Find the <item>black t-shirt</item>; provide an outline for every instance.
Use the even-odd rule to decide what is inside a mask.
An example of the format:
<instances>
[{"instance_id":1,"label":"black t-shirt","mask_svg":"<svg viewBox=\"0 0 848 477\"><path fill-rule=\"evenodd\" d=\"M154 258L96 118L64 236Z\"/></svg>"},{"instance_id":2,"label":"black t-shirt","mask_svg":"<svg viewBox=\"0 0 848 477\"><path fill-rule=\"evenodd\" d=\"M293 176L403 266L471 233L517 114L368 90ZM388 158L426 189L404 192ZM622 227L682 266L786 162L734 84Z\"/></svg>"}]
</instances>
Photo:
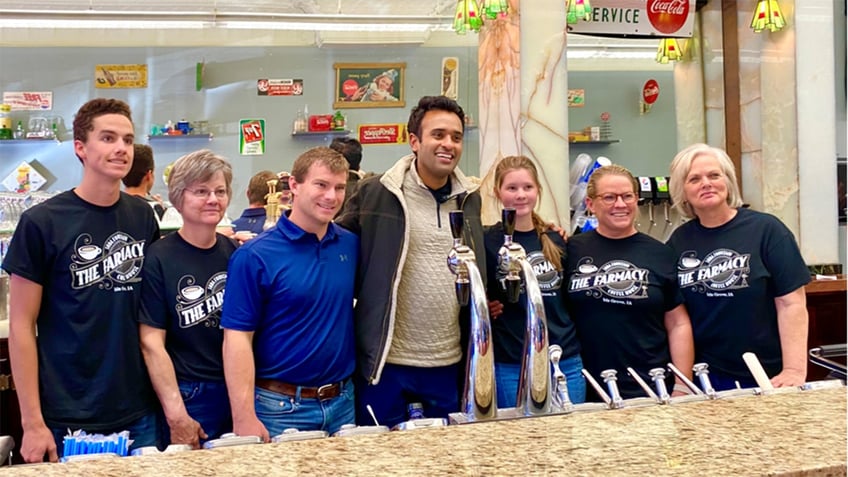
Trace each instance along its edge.
<instances>
[{"instance_id":1,"label":"black t-shirt","mask_svg":"<svg viewBox=\"0 0 848 477\"><path fill-rule=\"evenodd\" d=\"M703 227L696 218L679 227L672 235L668 243L674 249L678 262L678 277L692 322L696 353L696 362L706 362L709 366L732 376L750 379L750 372L741 357L744 352L755 352L769 376L777 375L783 368L775 298L785 295L810 282L810 275L793 236L786 226L774 216L746 209L738 209L736 216L726 224L713 228Z\"/></svg>"},{"instance_id":2,"label":"black t-shirt","mask_svg":"<svg viewBox=\"0 0 848 477\"><path fill-rule=\"evenodd\" d=\"M42 285L43 291L37 322L37 344L40 397L43 416L48 426L101 431L123 426L154 410L156 403L140 351L137 320L143 265L148 245L159 238L159 229L152 208L144 202L122 192L114 206L102 207L83 201L72 191L66 191L24 212L16 229L2 269Z\"/></svg>"},{"instance_id":3,"label":"black t-shirt","mask_svg":"<svg viewBox=\"0 0 848 477\"><path fill-rule=\"evenodd\" d=\"M509 303L499 284L506 274L499 271L498 262L498 251L503 244L504 234L502 222L486 228L485 236L489 299L500 301L504 307L503 314L492 320L493 338L496 362L520 364L522 359L526 320L526 295L523 284L518 303ZM574 326L565 307L565 297L562 291L563 272L558 270L547 260L542 252L541 241L536 231L522 232L516 231L512 239L526 250L528 261L535 271L543 299L547 323L549 344L559 344L563 350L563 359L579 353L580 348L576 338ZM556 232L550 231L546 234L563 250L561 268L565 266L565 243Z\"/></svg>"},{"instance_id":4,"label":"black t-shirt","mask_svg":"<svg viewBox=\"0 0 848 477\"><path fill-rule=\"evenodd\" d=\"M618 370L618 386L624 398L645 396L644 392L626 372L627 367L633 367L648 384L653 385L648 373L653 368L665 368L670 361L670 352L664 314L684 302L677 284L674 255L672 249L642 232L623 239L609 239L593 231L573 236L568 242L566 272L570 315L576 325L584 366L599 383L601 370L612 369ZM675 377L667 371L667 384L672 385Z\"/></svg>"},{"instance_id":5,"label":"black t-shirt","mask_svg":"<svg viewBox=\"0 0 848 477\"><path fill-rule=\"evenodd\" d=\"M185 241L179 233L172 233L150 247L144 267L141 310L138 322L157 328L166 330L166 348L172 360L177 379L189 381L220 381L224 380L222 351L223 331L220 325L221 310L226 282L228 260L236 248L236 243L221 234L217 234L217 242L213 247L206 249L197 248Z\"/></svg>"}]
</instances>

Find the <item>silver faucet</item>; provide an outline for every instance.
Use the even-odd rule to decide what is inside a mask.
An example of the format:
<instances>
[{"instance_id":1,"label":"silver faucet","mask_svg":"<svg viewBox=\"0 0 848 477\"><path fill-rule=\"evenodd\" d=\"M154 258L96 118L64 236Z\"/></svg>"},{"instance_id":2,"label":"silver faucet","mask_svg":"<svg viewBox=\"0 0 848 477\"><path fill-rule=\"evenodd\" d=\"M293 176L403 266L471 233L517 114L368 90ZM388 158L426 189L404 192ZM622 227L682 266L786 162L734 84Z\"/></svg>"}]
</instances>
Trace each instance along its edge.
<instances>
[{"instance_id":1,"label":"silver faucet","mask_svg":"<svg viewBox=\"0 0 848 477\"><path fill-rule=\"evenodd\" d=\"M693 371L695 375L699 380L700 383L703 390L711 399L715 399L717 396L715 389L712 386L709 378L708 363L696 363L693 367Z\"/></svg>"},{"instance_id":2,"label":"silver faucet","mask_svg":"<svg viewBox=\"0 0 848 477\"><path fill-rule=\"evenodd\" d=\"M552 395L552 405L562 411L569 411L573 409L573 405L569 397L567 385L567 380L564 374L559 367L559 362L563 351L559 345L554 344L549 346L549 355L550 361L553 367L553 380L555 384L555 391Z\"/></svg>"},{"instance_id":3,"label":"silver faucet","mask_svg":"<svg viewBox=\"0 0 848 477\"><path fill-rule=\"evenodd\" d=\"M659 397L649 386L638 373L636 370L631 367L627 367L626 369L628 373L637 383L643 390L647 394L649 398L656 400L658 403L663 404L668 403L662 401Z\"/></svg>"},{"instance_id":4,"label":"silver faucet","mask_svg":"<svg viewBox=\"0 0 848 477\"><path fill-rule=\"evenodd\" d=\"M498 254L500 270L506 271L506 278L501 282L509 302L514 303L519 301L521 285L523 279L526 296L526 319L521 372L519 378L516 406L527 416L549 414L551 410L551 376L548 352L548 332L544 305L535 272L526 257L526 252L520 244L513 242L516 217L516 209L504 208L502 212L502 222L504 229L504 243Z\"/></svg>"},{"instance_id":5,"label":"silver faucet","mask_svg":"<svg viewBox=\"0 0 848 477\"><path fill-rule=\"evenodd\" d=\"M476 264L475 253L463 242L464 216L462 211L452 211L448 214L454 243L447 259L448 268L457 276L455 286L457 299L461 307L470 303L470 333L465 384L462 401L462 411L469 421L495 418L497 414L497 399L491 325L488 310L488 305L482 278Z\"/></svg>"},{"instance_id":6,"label":"silver faucet","mask_svg":"<svg viewBox=\"0 0 848 477\"><path fill-rule=\"evenodd\" d=\"M613 369L609 369L601 371L600 375L606 384L609 391L609 395L611 400L610 408L615 409L624 407L624 403L617 385L617 371Z\"/></svg>"},{"instance_id":7,"label":"silver faucet","mask_svg":"<svg viewBox=\"0 0 848 477\"><path fill-rule=\"evenodd\" d=\"M656 393L661 403L669 404L670 398L665 381L665 368L654 368L649 371L649 375L653 381L657 390Z\"/></svg>"}]
</instances>

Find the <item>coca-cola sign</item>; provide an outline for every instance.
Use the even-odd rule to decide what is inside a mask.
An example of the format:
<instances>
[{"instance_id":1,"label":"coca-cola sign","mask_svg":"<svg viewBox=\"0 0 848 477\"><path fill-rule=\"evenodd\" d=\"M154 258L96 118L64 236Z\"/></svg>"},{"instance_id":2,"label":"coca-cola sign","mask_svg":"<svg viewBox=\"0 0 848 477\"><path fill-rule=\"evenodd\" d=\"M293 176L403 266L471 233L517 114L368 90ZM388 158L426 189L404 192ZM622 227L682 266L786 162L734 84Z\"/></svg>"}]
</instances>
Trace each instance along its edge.
<instances>
[{"instance_id":1,"label":"coca-cola sign","mask_svg":"<svg viewBox=\"0 0 848 477\"><path fill-rule=\"evenodd\" d=\"M646 104L653 104L658 99L659 93L659 87L657 81L653 79L650 79L644 84L643 89L643 99Z\"/></svg>"},{"instance_id":2,"label":"coca-cola sign","mask_svg":"<svg viewBox=\"0 0 848 477\"><path fill-rule=\"evenodd\" d=\"M364 145L375 144L401 144L407 141L405 130L405 125L401 124L368 124L366 125L360 125L358 129L359 142Z\"/></svg>"},{"instance_id":3,"label":"coca-cola sign","mask_svg":"<svg viewBox=\"0 0 848 477\"><path fill-rule=\"evenodd\" d=\"M686 22L689 15L689 0L647 0L647 4L648 18L652 26L658 31L662 33L671 35L677 33L683 26Z\"/></svg>"},{"instance_id":4,"label":"coca-cola sign","mask_svg":"<svg viewBox=\"0 0 848 477\"><path fill-rule=\"evenodd\" d=\"M567 25L567 32L572 33L606 35L625 35L629 37L691 37L693 33L696 4L696 0L591 0L591 21L580 21L575 24Z\"/></svg>"}]
</instances>

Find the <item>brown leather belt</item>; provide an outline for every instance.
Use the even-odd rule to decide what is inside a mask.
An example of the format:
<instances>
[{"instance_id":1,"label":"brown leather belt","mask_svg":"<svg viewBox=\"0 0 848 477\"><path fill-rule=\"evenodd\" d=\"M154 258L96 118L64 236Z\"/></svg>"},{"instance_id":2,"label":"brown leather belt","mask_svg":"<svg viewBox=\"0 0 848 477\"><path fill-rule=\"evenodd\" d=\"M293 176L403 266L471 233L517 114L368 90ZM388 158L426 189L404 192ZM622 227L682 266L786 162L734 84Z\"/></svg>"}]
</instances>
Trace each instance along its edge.
<instances>
[{"instance_id":1,"label":"brown leather belt","mask_svg":"<svg viewBox=\"0 0 848 477\"><path fill-rule=\"evenodd\" d=\"M255 385L260 388L279 394L290 396L296 396L299 389L301 398L325 400L337 397L341 394L345 381L342 381L317 387L298 386L271 379L257 378L255 381Z\"/></svg>"}]
</instances>

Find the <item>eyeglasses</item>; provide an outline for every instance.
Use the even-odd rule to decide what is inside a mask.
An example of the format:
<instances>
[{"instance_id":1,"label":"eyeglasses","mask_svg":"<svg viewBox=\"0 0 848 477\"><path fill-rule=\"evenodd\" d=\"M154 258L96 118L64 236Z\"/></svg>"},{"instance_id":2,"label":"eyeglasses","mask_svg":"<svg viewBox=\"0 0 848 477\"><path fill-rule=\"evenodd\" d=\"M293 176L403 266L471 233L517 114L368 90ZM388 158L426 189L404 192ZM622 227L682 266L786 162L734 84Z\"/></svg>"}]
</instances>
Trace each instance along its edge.
<instances>
[{"instance_id":1,"label":"eyeglasses","mask_svg":"<svg viewBox=\"0 0 848 477\"><path fill-rule=\"evenodd\" d=\"M226 189L218 189L212 190L204 188L199 188L197 189L186 189L186 191L192 194L196 198L200 199L204 199L210 196L210 194L214 194L217 199L225 199L228 195Z\"/></svg>"},{"instance_id":2,"label":"eyeglasses","mask_svg":"<svg viewBox=\"0 0 848 477\"><path fill-rule=\"evenodd\" d=\"M615 204L620 197L625 204L631 204L635 202L637 198L636 194L632 193L616 194L610 193L597 196L594 198L600 200L604 205L611 206Z\"/></svg>"}]
</instances>

